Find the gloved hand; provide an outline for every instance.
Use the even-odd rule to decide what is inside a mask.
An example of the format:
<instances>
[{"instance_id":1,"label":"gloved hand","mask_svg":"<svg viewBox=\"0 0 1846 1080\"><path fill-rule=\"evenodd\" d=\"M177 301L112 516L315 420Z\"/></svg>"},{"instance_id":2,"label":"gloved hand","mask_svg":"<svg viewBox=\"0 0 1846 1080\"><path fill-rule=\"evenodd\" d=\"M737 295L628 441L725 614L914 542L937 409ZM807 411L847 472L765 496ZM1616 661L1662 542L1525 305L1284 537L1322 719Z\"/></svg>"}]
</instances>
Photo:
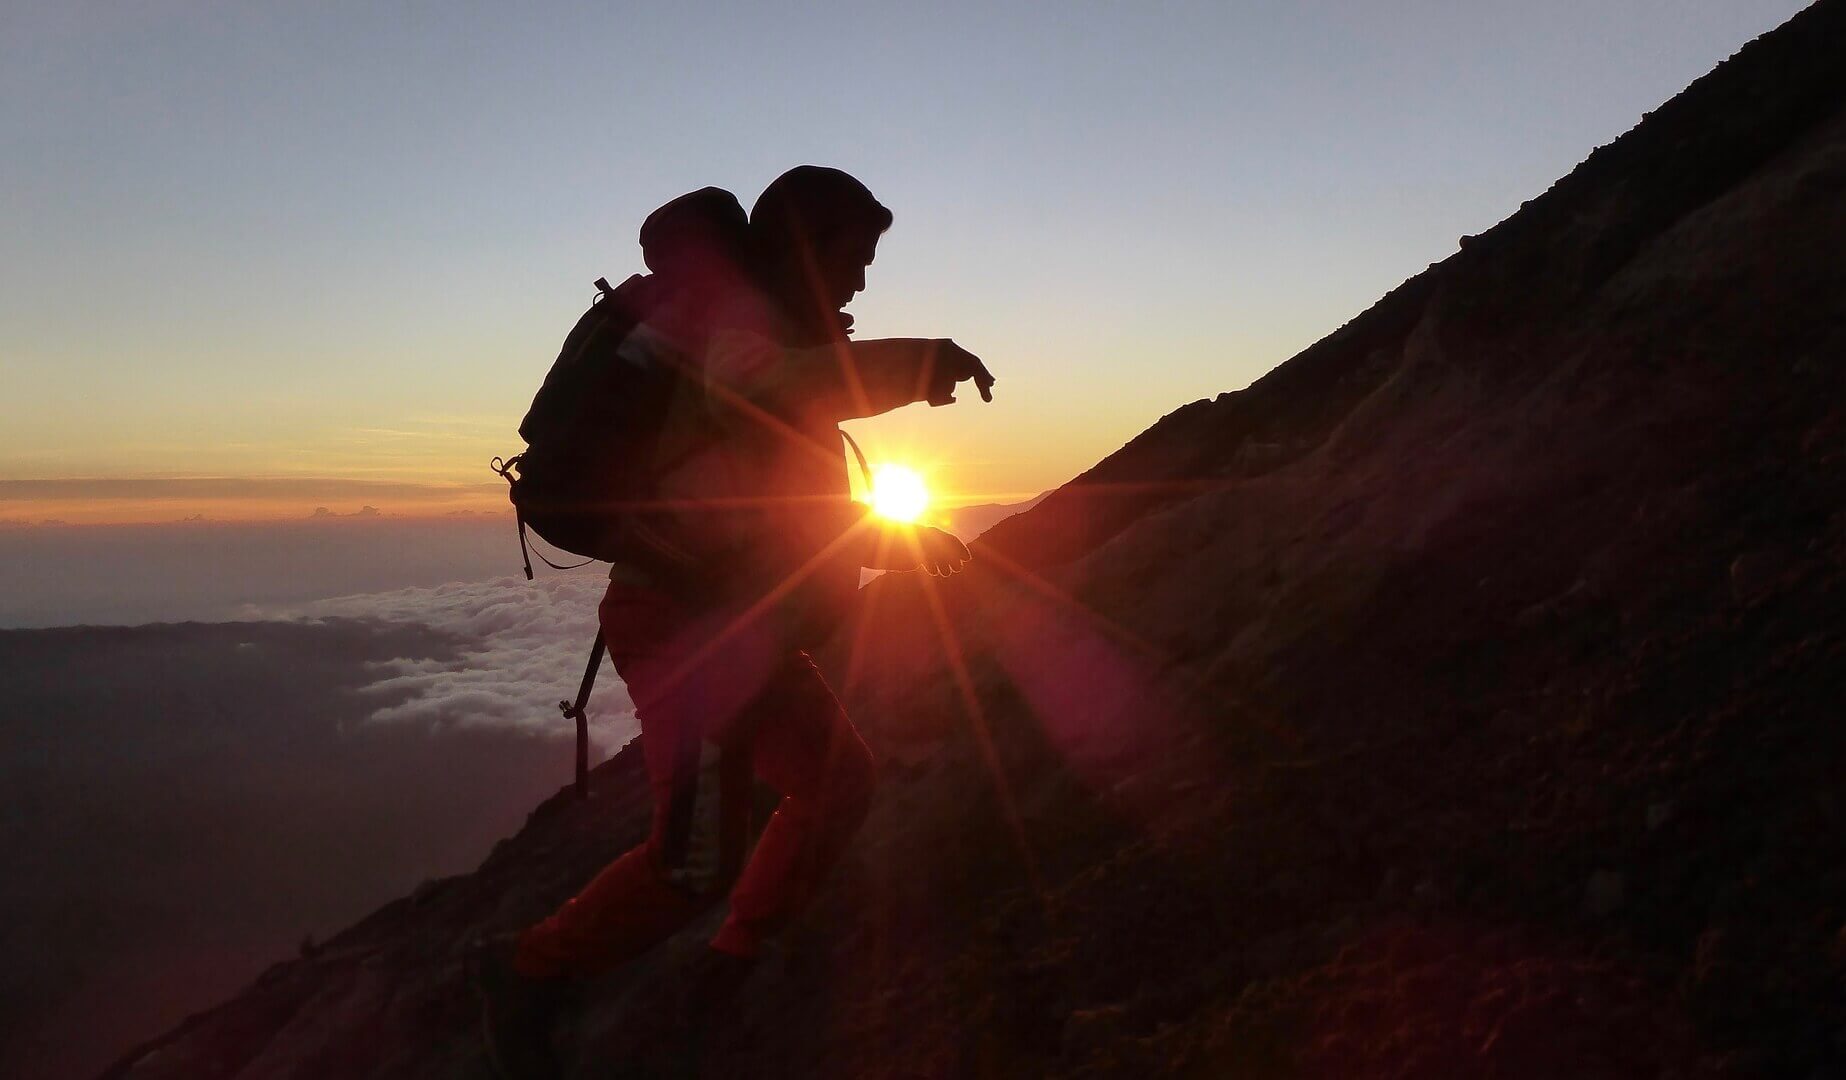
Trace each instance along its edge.
<instances>
[{"instance_id":1,"label":"gloved hand","mask_svg":"<svg viewBox=\"0 0 1846 1080\"><path fill-rule=\"evenodd\" d=\"M955 384L972 378L984 401L992 402L991 388L996 380L977 356L948 339L942 339L935 357L926 399L931 406L940 406L955 403Z\"/></svg>"},{"instance_id":2,"label":"gloved hand","mask_svg":"<svg viewBox=\"0 0 1846 1080\"><path fill-rule=\"evenodd\" d=\"M958 572L965 563L971 560L971 554L966 546L955 536L943 530L928 526L915 526L915 549L918 555L920 568L935 576L946 577Z\"/></svg>"}]
</instances>

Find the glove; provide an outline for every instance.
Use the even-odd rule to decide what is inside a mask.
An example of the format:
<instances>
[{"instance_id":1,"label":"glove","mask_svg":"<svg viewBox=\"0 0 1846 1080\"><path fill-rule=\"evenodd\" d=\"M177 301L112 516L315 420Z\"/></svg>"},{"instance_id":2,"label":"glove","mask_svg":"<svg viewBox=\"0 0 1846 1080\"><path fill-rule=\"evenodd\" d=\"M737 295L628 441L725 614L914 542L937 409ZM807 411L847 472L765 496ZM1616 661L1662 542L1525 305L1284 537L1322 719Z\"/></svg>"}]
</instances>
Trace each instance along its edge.
<instances>
[{"instance_id":1,"label":"glove","mask_svg":"<svg viewBox=\"0 0 1846 1080\"><path fill-rule=\"evenodd\" d=\"M918 525L915 529L915 549L918 555L920 568L935 576L946 577L958 572L965 563L971 560L971 554L966 546L954 535L937 528Z\"/></svg>"}]
</instances>

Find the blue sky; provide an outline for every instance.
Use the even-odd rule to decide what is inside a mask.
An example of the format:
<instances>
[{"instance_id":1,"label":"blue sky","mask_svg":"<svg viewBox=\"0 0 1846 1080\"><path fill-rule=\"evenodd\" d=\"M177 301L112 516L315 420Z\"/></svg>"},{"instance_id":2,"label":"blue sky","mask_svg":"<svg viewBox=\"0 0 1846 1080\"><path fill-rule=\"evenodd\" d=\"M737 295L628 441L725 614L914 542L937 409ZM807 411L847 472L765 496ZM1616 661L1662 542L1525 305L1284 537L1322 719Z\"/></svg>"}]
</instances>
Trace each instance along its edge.
<instances>
[{"instance_id":1,"label":"blue sky","mask_svg":"<svg viewBox=\"0 0 1846 1080\"><path fill-rule=\"evenodd\" d=\"M718 183L748 201L780 170L804 161L857 173L897 214L856 311L861 335L950 335L984 356L1000 378L995 405L913 410L856 427L872 454L931 464L940 488L981 498L1035 491L1067 479L1182 402L1245 385L1532 196L1724 57L1802 6L1794 2L1298 3L845 6L10 3L0 21L0 481L223 477L223 497L160 509L228 516L295 513L277 480L352 484L354 510L366 480L440 491L490 480L484 458L516 447L512 430L595 277L639 269L633 233L647 210L683 190ZM0 483L0 518L145 519L141 503L74 484L65 502L8 495Z\"/></svg>"}]
</instances>

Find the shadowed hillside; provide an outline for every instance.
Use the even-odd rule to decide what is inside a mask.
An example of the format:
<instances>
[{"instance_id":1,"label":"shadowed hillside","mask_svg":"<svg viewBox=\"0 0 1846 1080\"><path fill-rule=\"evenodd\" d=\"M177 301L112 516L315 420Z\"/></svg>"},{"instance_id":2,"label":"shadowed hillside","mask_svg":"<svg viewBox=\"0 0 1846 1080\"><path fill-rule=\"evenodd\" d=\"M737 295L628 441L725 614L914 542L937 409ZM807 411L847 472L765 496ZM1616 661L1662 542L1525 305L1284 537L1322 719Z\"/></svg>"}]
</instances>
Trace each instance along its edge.
<instances>
[{"instance_id":1,"label":"shadowed hillside","mask_svg":"<svg viewBox=\"0 0 1846 1080\"><path fill-rule=\"evenodd\" d=\"M865 831L814 911L760 970L725 1023L673 1040L656 1000L672 996L709 919L623 973L586 988L558 1034L576 1075L1023 1076L1828 1075L1846 1065L1846 840L1836 777L1846 774L1846 470L1846 2L1831 0L1755 42L1510 217L1245 391L1184 406L1032 510L996 525L977 546L976 571L947 583L890 574L866 590L863 615L821 659L882 760L882 789ZM550 800L474 874L426 885L120 1063L113 1076L484 1076L458 957L473 934L531 922L646 831L646 793L635 747L597 769L593 801Z\"/></svg>"}]
</instances>

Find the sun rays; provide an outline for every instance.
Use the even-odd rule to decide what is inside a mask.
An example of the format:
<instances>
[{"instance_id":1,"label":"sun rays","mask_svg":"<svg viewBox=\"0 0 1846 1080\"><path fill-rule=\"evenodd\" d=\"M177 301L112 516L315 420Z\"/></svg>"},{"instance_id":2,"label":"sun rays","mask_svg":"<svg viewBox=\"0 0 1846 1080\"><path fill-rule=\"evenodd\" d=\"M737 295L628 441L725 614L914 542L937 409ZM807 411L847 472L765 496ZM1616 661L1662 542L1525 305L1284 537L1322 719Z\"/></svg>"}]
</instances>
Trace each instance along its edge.
<instances>
[{"instance_id":1,"label":"sun rays","mask_svg":"<svg viewBox=\"0 0 1846 1080\"><path fill-rule=\"evenodd\" d=\"M901 464L885 463L873 467L869 502L874 512L885 519L901 523L913 523L919 520L931 504L931 494L922 476L917 470Z\"/></svg>"},{"instance_id":2,"label":"sun rays","mask_svg":"<svg viewBox=\"0 0 1846 1080\"><path fill-rule=\"evenodd\" d=\"M977 651L994 653L997 662L980 666L983 679L992 673L1011 684L1059 754L1083 756L1084 748L1070 739L1093 735L1146 746L1186 734L1184 718L1212 696L1188 678L1169 679L1182 666L1165 650L998 551L981 548L975 558L989 573L975 580L1003 586L1040 612L1022 622L989 627L996 640L974 643ZM872 508L799 565L705 630L704 638L669 678L669 684L710 671L725 679L749 683L748 663L717 662L733 652L747 659L761 648L779 648L783 605L799 601L802 586L855 554L853 545L917 544L909 530L879 529L879 521L916 522L927 513L931 500L926 479L914 468L889 461L876 467L862 499ZM919 573L908 587L918 591L928 631L917 626L916 655L928 669L933 651L943 666L933 669L952 683L959 723L965 724L1017 857L1022 876L1042 905L1046 893L1041 871L971 663L971 651L953 610L949 583ZM873 607L894 583L862 592L863 610L841 625L847 635L842 692L849 694L864 679L876 628ZM733 415L781 440L800 443L802 453L830 452L785 421L733 391L719 390L719 398L734 408ZM1220 481L1100 484L1082 495L1121 498L1194 497ZM1067 686L1058 657L1046 657L1030 638L1029 626L1039 624L1076 636L1086 661ZM836 351L843 366L852 368L850 349ZM847 372L847 385L857 387L856 372ZM1107 783L1107 771L1089 779Z\"/></svg>"}]
</instances>

